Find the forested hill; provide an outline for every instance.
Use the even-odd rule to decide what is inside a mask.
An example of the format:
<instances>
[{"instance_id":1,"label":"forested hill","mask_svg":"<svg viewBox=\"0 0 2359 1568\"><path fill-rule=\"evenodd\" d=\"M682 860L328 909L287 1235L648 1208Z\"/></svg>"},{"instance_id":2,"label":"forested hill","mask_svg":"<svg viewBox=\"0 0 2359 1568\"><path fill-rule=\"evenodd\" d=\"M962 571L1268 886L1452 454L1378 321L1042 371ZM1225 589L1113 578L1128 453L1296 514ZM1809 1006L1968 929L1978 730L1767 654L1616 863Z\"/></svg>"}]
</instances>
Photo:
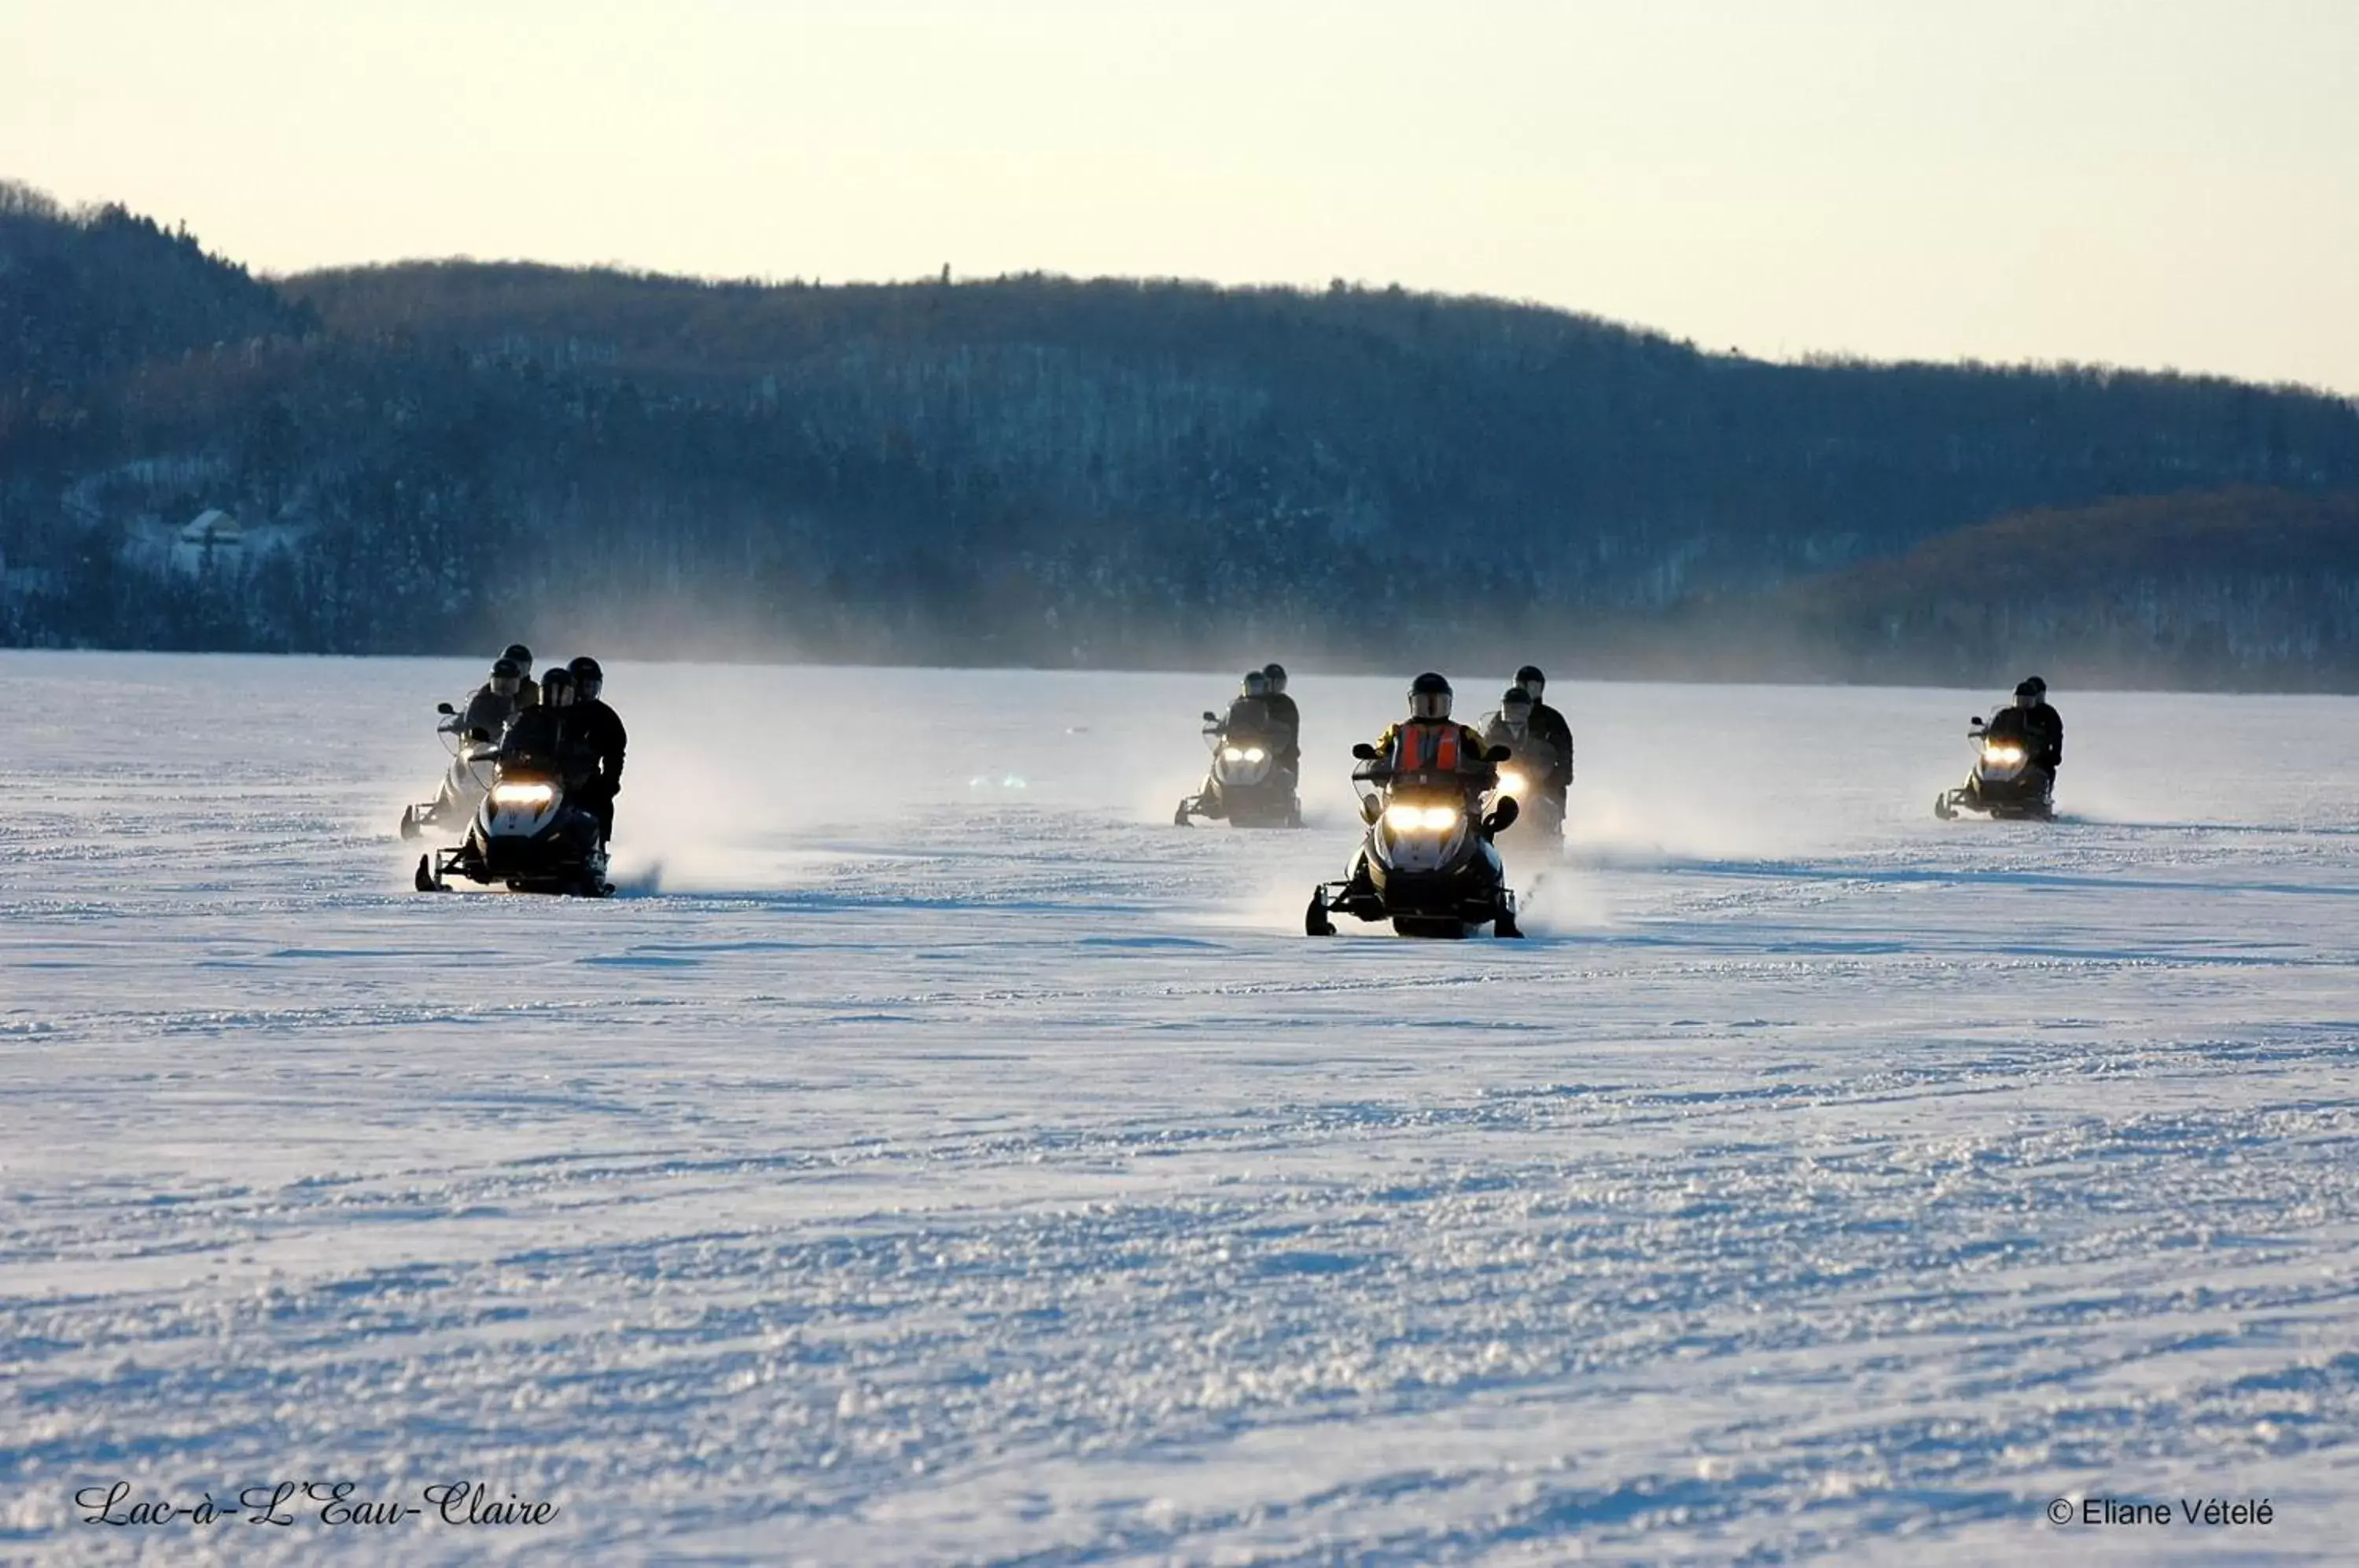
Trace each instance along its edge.
<instances>
[{"instance_id":1,"label":"forested hill","mask_svg":"<svg viewBox=\"0 0 2359 1568\"><path fill-rule=\"evenodd\" d=\"M1316 292L1034 277L874 286L722 283L517 265L422 264L307 275L269 285L120 210L63 214L25 192L0 195L0 640L397 652L478 649L540 630L611 648L1005 663L1235 662L1248 653L1385 667L1516 653L1635 670L1695 661L1683 627L1765 625L1798 611L1797 584L2022 510L2257 485L2299 495L2359 485L2359 411L2344 398L2195 377L1982 365L1771 365L1554 310L1338 286ZM209 510L238 519L233 539L184 532ZM1758 666L1740 648L1707 661L1745 674Z\"/></svg>"},{"instance_id":2,"label":"forested hill","mask_svg":"<svg viewBox=\"0 0 2359 1568\"><path fill-rule=\"evenodd\" d=\"M2359 493L2320 495L2247 488L2192 495L2118 499L2071 510L2038 510L1933 539L1897 559L1880 560L1795 584L1770 618L1809 630L1802 665L1862 679L1895 670L1924 681L1986 681L1996 648L2017 663L2037 662L2066 670L2074 683L2293 690L2359 690Z\"/></svg>"}]
</instances>

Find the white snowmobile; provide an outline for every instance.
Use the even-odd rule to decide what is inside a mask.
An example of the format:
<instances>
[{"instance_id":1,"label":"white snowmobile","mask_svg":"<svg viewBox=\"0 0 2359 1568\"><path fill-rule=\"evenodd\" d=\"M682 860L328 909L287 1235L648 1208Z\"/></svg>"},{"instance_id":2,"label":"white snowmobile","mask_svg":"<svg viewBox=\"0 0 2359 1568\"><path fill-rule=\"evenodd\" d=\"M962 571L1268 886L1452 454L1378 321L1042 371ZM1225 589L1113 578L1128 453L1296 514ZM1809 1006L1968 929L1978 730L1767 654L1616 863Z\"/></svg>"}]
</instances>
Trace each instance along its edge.
<instances>
[{"instance_id":1,"label":"white snowmobile","mask_svg":"<svg viewBox=\"0 0 2359 1568\"><path fill-rule=\"evenodd\" d=\"M496 738L479 729L462 734L457 710L448 702L436 705L442 721L436 729L451 758L433 800L405 806L398 828L402 839L416 839L428 831L457 831L471 822L493 782L498 753Z\"/></svg>"},{"instance_id":2,"label":"white snowmobile","mask_svg":"<svg viewBox=\"0 0 2359 1568\"><path fill-rule=\"evenodd\" d=\"M1208 783L1204 792L1181 799L1174 813L1174 825L1190 826L1191 815L1226 820L1237 827L1301 827L1300 805L1288 775L1279 768L1277 746L1270 736L1250 734L1230 734L1219 715L1206 710L1202 735L1213 756Z\"/></svg>"},{"instance_id":3,"label":"white snowmobile","mask_svg":"<svg viewBox=\"0 0 2359 1568\"><path fill-rule=\"evenodd\" d=\"M419 861L414 882L419 891L449 891L448 878L454 874L479 884L502 883L511 890L603 898L614 890L606 877L608 855L599 839L597 819L570 800L560 770L537 758L500 757L494 779L478 806L465 841L455 848L429 851Z\"/></svg>"},{"instance_id":4,"label":"white snowmobile","mask_svg":"<svg viewBox=\"0 0 2359 1568\"><path fill-rule=\"evenodd\" d=\"M1515 796L1501 796L1486 812L1477 810L1462 779L1430 773L1398 773L1378 760L1376 749L1364 742L1353 748L1366 833L1350 877L1317 887L1304 918L1307 935L1334 935L1332 912L1345 912L1365 921L1389 920L1398 934L1462 939L1488 923L1499 938L1520 938L1515 893L1506 884L1504 864L1493 840L1520 814ZM1507 759L1508 749L1494 746L1485 757L1493 764Z\"/></svg>"}]
</instances>

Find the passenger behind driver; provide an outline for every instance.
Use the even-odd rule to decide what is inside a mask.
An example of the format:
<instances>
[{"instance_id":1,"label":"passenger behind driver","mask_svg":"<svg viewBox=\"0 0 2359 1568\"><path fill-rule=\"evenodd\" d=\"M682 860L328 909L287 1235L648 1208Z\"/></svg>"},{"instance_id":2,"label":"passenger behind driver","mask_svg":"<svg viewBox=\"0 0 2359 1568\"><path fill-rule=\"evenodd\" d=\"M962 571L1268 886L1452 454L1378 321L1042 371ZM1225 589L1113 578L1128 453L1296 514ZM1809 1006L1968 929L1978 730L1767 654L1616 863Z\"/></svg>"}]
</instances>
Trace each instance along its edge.
<instances>
[{"instance_id":1,"label":"passenger behind driver","mask_svg":"<svg viewBox=\"0 0 2359 1568\"><path fill-rule=\"evenodd\" d=\"M493 663L488 681L470 697L464 710L449 726L463 739L497 739L522 705L522 672L515 661L504 656Z\"/></svg>"},{"instance_id":2,"label":"passenger behind driver","mask_svg":"<svg viewBox=\"0 0 2359 1568\"><path fill-rule=\"evenodd\" d=\"M1532 703L1531 726L1539 738L1553 748L1559 767L1549 776L1548 784L1560 798L1568 789L1574 778L1575 755L1573 739L1563 713L1545 702L1546 677L1538 667L1527 664L1517 670L1515 681L1530 694Z\"/></svg>"},{"instance_id":3,"label":"passenger behind driver","mask_svg":"<svg viewBox=\"0 0 2359 1568\"><path fill-rule=\"evenodd\" d=\"M1522 774L1528 790L1550 796L1560 808L1563 803L1565 789L1556 782L1560 771L1567 772L1555 746L1532 722L1536 704L1525 686L1510 686L1502 695L1499 710L1485 718L1481 733L1485 746L1506 746L1511 754L1507 768Z\"/></svg>"},{"instance_id":4,"label":"passenger behind driver","mask_svg":"<svg viewBox=\"0 0 2359 1568\"><path fill-rule=\"evenodd\" d=\"M1263 669L1267 687L1265 698L1273 751L1279 770L1292 786L1299 779L1300 756L1299 744L1300 715L1297 704L1286 692L1288 675L1282 665L1273 661Z\"/></svg>"},{"instance_id":5,"label":"passenger behind driver","mask_svg":"<svg viewBox=\"0 0 2359 1568\"><path fill-rule=\"evenodd\" d=\"M533 678L533 654L526 645L516 643L508 646L502 657L515 663L521 678L517 705L519 709L534 706L542 700L540 686Z\"/></svg>"},{"instance_id":6,"label":"passenger behind driver","mask_svg":"<svg viewBox=\"0 0 2359 1568\"><path fill-rule=\"evenodd\" d=\"M581 655L567 666L574 682L571 724L577 728L582 744L594 761L593 776L581 792L582 803L598 819L602 844L612 839L614 796L619 793L626 746L626 731L617 713L602 700L603 669L594 658Z\"/></svg>"}]
</instances>

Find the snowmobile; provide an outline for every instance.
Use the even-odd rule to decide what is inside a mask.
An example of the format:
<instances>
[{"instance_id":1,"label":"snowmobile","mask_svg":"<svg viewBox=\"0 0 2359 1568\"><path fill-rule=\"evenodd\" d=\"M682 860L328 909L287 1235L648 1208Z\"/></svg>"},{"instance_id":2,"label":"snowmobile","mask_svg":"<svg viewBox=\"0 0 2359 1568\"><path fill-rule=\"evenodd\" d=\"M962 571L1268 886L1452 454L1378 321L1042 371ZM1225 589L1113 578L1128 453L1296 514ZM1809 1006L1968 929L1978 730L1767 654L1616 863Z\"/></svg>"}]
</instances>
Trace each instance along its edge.
<instances>
[{"instance_id":1,"label":"snowmobile","mask_svg":"<svg viewBox=\"0 0 2359 1568\"><path fill-rule=\"evenodd\" d=\"M429 851L418 863L414 882L419 891L447 891L453 873L479 884L502 883L511 890L604 898L614 890L606 878L608 855L599 838L597 819L570 800L561 771L537 758L502 757L463 843L455 848Z\"/></svg>"},{"instance_id":2,"label":"snowmobile","mask_svg":"<svg viewBox=\"0 0 2359 1568\"><path fill-rule=\"evenodd\" d=\"M1174 825L1190 826L1190 817L1224 818L1237 827L1301 827L1300 806L1289 778L1279 767L1276 747L1269 737L1241 733L1232 735L1217 714L1206 710L1202 734L1213 756L1207 789L1181 800L1174 812Z\"/></svg>"},{"instance_id":3,"label":"snowmobile","mask_svg":"<svg viewBox=\"0 0 2359 1568\"><path fill-rule=\"evenodd\" d=\"M455 830L471 822L492 784L498 752L493 736L479 729L462 734L456 708L444 702L436 710L444 721L436 727L451 759L433 800L406 806L398 825L401 838L417 839L427 831Z\"/></svg>"},{"instance_id":4,"label":"snowmobile","mask_svg":"<svg viewBox=\"0 0 2359 1568\"><path fill-rule=\"evenodd\" d=\"M1518 809L1512 818L1513 826L1502 828L1495 841L1504 852L1527 852L1549 857L1561 857L1564 839L1564 806L1561 798L1511 763L1499 768L1498 781L1485 800L1486 811L1495 811L1502 801L1514 800Z\"/></svg>"},{"instance_id":5,"label":"snowmobile","mask_svg":"<svg viewBox=\"0 0 2359 1568\"><path fill-rule=\"evenodd\" d=\"M1331 913L1343 911L1367 922L1389 919L1398 934L1461 939L1487 922L1499 938L1519 938L1515 892L1506 885L1504 865L1493 840L1517 819L1520 808L1514 795L1500 796L1486 812L1476 811L1462 780L1453 775L1399 773L1379 761L1375 749L1364 742L1353 747L1366 833L1350 877L1316 887L1305 917L1305 932L1315 937L1335 934ZM1485 756L1493 764L1506 759L1507 748L1494 746Z\"/></svg>"},{"instance_id":6,"label":"snowmobile","mask_svg":"<svg viewBox=\"0 0 2359 1568\"><path fill-rule=\"evenodd\" d=\"M1962 811L1982 811L1995 819L2053 820L2053 775L2032 761L2029 750L2018 737L1989 737L1984 719L1976 715L1967 735L1976 748L1976 760L1963 785L1937 795L1933 809L1937 819L1951 820Z\"/></svg>"}]
</instances>

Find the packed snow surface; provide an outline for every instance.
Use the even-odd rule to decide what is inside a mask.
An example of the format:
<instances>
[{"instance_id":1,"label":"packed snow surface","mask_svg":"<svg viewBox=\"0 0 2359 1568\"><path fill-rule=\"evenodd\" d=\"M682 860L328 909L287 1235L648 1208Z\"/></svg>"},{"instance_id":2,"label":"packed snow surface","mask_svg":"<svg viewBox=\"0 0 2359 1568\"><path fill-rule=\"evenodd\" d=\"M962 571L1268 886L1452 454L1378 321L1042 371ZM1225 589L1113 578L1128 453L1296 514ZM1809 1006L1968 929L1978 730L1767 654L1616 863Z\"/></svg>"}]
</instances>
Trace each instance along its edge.
<instances>
[{"instance_id":1,"label":"packed snow surface","mask_svg":"<svg viewBox=\"0 0 2359 1568\"><path fill-rule=\"evenodd\" d=\"M2359 1528L2359 702L2059 693L2070 742L2055 825L1933 821L1932 796L1962 775L1973 692L1558 684L1581 749L1565 860L1510 863L1531 938L1421 943L1349 920L1332 941L1300 933L1311 884L1342 874L1356 839L1347 749L1397 712L1402 681L1301 679L1310 826L1294 834L1169 825L1204 766L1197 713L1230 694L1223 678L610 665L607 692L633 730L612 901L413 892L395 820L441 768L430 709L480 675L472 662L0 655L0 1558L73 1562L1299 1563L2347 1561ZM541 1525L389 1524L87 1524L86 1488L183 1508L291 1479L405 1504L446 1483L558 1509ZM2082 1524L2081 1504L2269 1500L2267 1524Z\"/></svg>"}]
</instances>

